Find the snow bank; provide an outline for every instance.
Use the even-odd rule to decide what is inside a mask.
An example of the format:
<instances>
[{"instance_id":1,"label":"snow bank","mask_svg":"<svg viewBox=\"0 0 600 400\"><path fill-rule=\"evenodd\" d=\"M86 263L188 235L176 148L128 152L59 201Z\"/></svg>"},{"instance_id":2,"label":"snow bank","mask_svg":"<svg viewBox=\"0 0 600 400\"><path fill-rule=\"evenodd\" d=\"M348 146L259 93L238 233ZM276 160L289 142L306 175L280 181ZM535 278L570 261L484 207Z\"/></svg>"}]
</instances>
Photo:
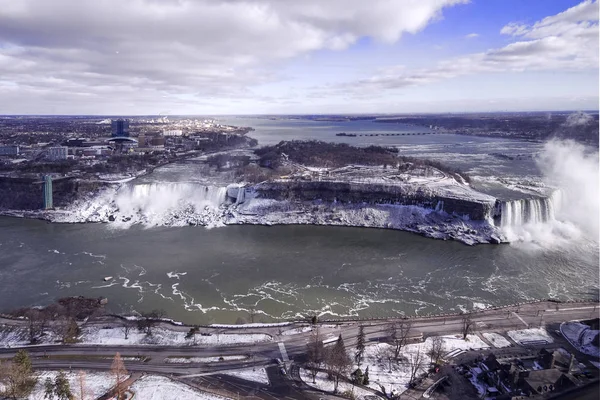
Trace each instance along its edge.
<instances>
[{"instance_id":1,"label":"snow bank","mask_svg":"<svg viewBox=\"0 0 600 400\"><path fill-rule=\"evenodd\" d=\"M217 328L225 328L229 329L244 328L255 328L276 327L287 326L293 324L290 322L283 322L281 323L253 323L233 325L223 324L211 324L210 327Z\"/></svg>"},{"instance_id":2,"label":"snow bank","mask_svg":"<svg viewBox=\"0 0 600 400\"><path fill-rule=\"evenodd\" d=\"M309 332L313 329L312 328L311 326L303 326L305 327L300 327L292 329L287 330L282 332L281 335L287 336L292 335L300 334L301 333Z\"/></svg>"},{"instance_id":3,"label":"snow bank","mask_svg":"<svg viewBox=\"0 0 600 400\"><path fill-rule=\"evenodd\" d=\"M553 339L544 328L532 328L523 330L507 331L508 336L517 343L525 345L538 342L541 343L553 343Z\"/></svg>"},{"instance_id":4,"label":"snow bank","mask_svg":"<svg viewBox=\"0 0 600 400\"><path fill-rule=\"evenodd\" d=\"M177 382L163 376L151 375L147 375L136 381L130 388L135 394L135 399L152 400L163 400L167 399L188 400L222 400L227 398L209 393L198 391L182 383Z\"/></svg>"},{"instance_id":5,"label":"snow bank","mask_svg":"<svg viewBox=\"0 0 600 400\"><path fill-rule=\"evenodd\" d=\"M244 360L249 357L242 355L233 355L231 356L227 356L205 357L169 357L164 360L167 363L179 364L180 363L184 364L197 363L208 363L224 361Z\"/></svg>"},{"instance_id":6,"label":"snow bank","mask_svg":"<svg viewBox=\"0 0 600 400\"><path fill-rule=\"evenodd\" d=\"M233 370L224 372L224 374L246 380L263 384L268 385L270 384L270 382L265 368L259 367L253 368L255 369L249 368L245 369Z\"/></svg>"},{"instance_id":7,"label":"snow bank","mask_svg":"<svg viewBox=\"0 0 600 400\"><path fill-rule=\"evenodd\" d=\"M194 345L237 344L262 342L271 341L272 337L266 334L214 334L210 336L195 335L194 339L185 339L187 333L160 328L156 328L152 329L152 335L149 336L136 330L129 331L128 339L125 339L123 329L119 328L111 328L107 329L95 327L84 327L80 338L82 342L86 344L107 345L174 345L189 346Z\"/></svg>"},{"instance_id":8,"label":"snow bank","mask_svg":"<svg viewBox=\"0 0 600 400\"><path fill-rule=\"evenodd\" d=\"M483 337L491 343L494 347L498 348L502 348L509 347L513 344L502 335L495 333L482 333Z\"/></svg>"}]
</instances>

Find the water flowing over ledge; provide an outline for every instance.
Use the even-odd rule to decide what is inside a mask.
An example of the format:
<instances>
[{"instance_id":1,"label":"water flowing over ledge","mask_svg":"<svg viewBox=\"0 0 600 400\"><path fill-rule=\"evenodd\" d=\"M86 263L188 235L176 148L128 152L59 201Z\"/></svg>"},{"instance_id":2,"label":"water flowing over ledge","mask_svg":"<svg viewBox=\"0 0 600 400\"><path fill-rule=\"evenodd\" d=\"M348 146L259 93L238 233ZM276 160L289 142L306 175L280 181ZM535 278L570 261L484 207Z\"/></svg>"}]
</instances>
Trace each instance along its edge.
<instances>
[{"instance_id":1,"label":"water flowing over ledge","mask_svg":"<svg viewBox=\"0 0 600 400\"><path fill-rule=\"evenodd\" d=\"M216 227L238 224L274 225L283 224L306 224L379 228L403 230L438 239L459 241L471 245L481 243L501 243L510 241L507 232L526 224L551 222L560 206L560 192L556 191L549 197L504 201L464 188L451 193L445 189L441 191L391 194L381 188L377 191L371 189L371 197L359 193L363 201L352 201L357 191L341 190L339 186L329 185L328 189L315 192L314 188L275 185L271 183L249 186L235 184L224 186L189 183L158 183L128 184L107 189L92 197L79 200L66 209L33 215L20 215L41 217L54 222L73 223L96 222L110 223L117 227L127 228L133 224L152 226L195 226Z\"/></svg>"}]
</instances>

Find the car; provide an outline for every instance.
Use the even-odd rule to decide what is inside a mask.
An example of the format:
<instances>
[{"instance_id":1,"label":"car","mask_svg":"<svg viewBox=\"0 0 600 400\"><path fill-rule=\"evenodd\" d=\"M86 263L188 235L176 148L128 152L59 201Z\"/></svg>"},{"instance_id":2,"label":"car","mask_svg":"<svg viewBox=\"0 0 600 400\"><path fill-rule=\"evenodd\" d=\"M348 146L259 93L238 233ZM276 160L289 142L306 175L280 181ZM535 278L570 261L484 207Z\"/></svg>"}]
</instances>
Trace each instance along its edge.
<instances>
[{"instance_id":1,"label":"car","mask_svg":"<svg viewBox=\"0 0 600 400\"><path fill-rule=\"evenodd\" d=\"M283 375L287 375L287 373L284 367L281 367L280 369L280 373Z\"/></svg>"},{"instance_id":2,"label":"car","mask_svg":"<svg viewBox=\"0 0 600 400\"><path fill-rule=\"evenodd\" d=\"M276 363L280 366L284 364L283 363L281 359L277 358L275 358L274 361Z\"/></svg>"}]
</instances>

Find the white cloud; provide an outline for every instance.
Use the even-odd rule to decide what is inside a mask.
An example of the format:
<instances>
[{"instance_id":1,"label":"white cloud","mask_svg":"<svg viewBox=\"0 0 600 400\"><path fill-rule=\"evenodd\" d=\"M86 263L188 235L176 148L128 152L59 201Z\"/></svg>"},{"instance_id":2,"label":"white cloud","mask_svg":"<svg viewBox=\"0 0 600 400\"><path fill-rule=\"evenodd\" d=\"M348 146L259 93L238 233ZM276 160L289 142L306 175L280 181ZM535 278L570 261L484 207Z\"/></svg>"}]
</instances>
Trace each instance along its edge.
<instances>
[{"instance_id":1,"label":"white cloud","mask_svg":"<svg viewBox=\"0 0 600 400\"><path fill-rule=\"evenodd\" d=\"M478 33L470 33L465 36L465 38L470 39L476 38L480 36L479 35Z\"/></svg>"},{"instance_id":2,"label":"white cloud","mask_svg":"<svg viewBox=\"0 0 600 400\"><path fill-rule=\"evenodd\" d=\"M344 50L366 36L389 44L398 41L404 33L415 34L440 17L444 7L465 3L469 0L409 0L401 1L375 0L367 2L360 0L167 0L115 0L93 1L69 0L0 0L0 105L11 110L26 92L31 96L27 107L45 107L49 104L67 106L70 102L96 104L120 102L133 110L165 96L176 104L178 96L185 95L190 100L209 101L214 98L243 97L252 96L252 86L280 80L276 67L283 61L319 50Z\"/></svg>"},{"instance_id":3,"label":"white cloud","mask_svg":"<svg viewBox=\"0 0 600 400\"><path fill-rule=\"evenodd\" d=\"M335 94L351 93L355 96L366 98L384 90L391 90L426 84L450 78L481 73L536 71L548 70L553 71L567 71L593 69L598 69L599 50L598 2L587 0L561 13L544 18L531 26L514 23L510 23L502 28L501 33L513 36L518 40L503 47L439 62L435 67L407 71L402 69L399 73L380 73L362 80L316 89L320 92Z\"/></svg>"}]
</instances>

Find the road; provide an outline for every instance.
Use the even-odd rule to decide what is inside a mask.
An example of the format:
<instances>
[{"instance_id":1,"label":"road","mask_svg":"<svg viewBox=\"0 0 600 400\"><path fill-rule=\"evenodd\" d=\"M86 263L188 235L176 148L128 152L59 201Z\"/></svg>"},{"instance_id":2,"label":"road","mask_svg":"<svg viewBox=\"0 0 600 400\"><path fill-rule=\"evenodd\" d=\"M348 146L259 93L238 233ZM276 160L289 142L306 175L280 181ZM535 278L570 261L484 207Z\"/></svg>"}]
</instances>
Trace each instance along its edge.
<instances>
[{"instance_id":1,"label":"road","mask_svg":"<svg viewBox=\"0 0 600 400\"><path fill-rule=\"evenodd\" d=\"M125 361L128 371L155 373L170 375L194 386L212 385L235 394L235 390L263 399L282 398L298 399L303 398L327 398L325 394L312 390L290 375L282 376L273 364L275 358L286 359L284 353L292 360L302 360L312 333L307 332L281 336L280 328L267 327L254 329L272 334L274 341L250 345L188 346L166 346L144 345L133 346L55 345L26 347L32 358L33 367L41 369L85 369L108 370L116 351L125 357L146 357L147 361ZM556 329L559 323L568 320L597 318L600 307L598 303L564 303L543 302L483 311L471 314L477 331L501 331L547 326L552 330ZM353 347L359 326L363 324L367 341L383 340L390 320L358 321L319 325L323 338L332 338L342 335L348 347ZM463 317L459 315L411 318L411 333L423 336L457 334L462 331ZM266 366L272 384L266 387L218 374L222 371L253 366ZM216 357L228 355L247 355L246 360L226 361L208 363L174 364L164 361L169 357ZM11 358L17 352L16 348L2 348L0 352L0 358ZM240 329L228 329L219 328L218 332L239 333Z\"/></svg>"}]
</instances>

